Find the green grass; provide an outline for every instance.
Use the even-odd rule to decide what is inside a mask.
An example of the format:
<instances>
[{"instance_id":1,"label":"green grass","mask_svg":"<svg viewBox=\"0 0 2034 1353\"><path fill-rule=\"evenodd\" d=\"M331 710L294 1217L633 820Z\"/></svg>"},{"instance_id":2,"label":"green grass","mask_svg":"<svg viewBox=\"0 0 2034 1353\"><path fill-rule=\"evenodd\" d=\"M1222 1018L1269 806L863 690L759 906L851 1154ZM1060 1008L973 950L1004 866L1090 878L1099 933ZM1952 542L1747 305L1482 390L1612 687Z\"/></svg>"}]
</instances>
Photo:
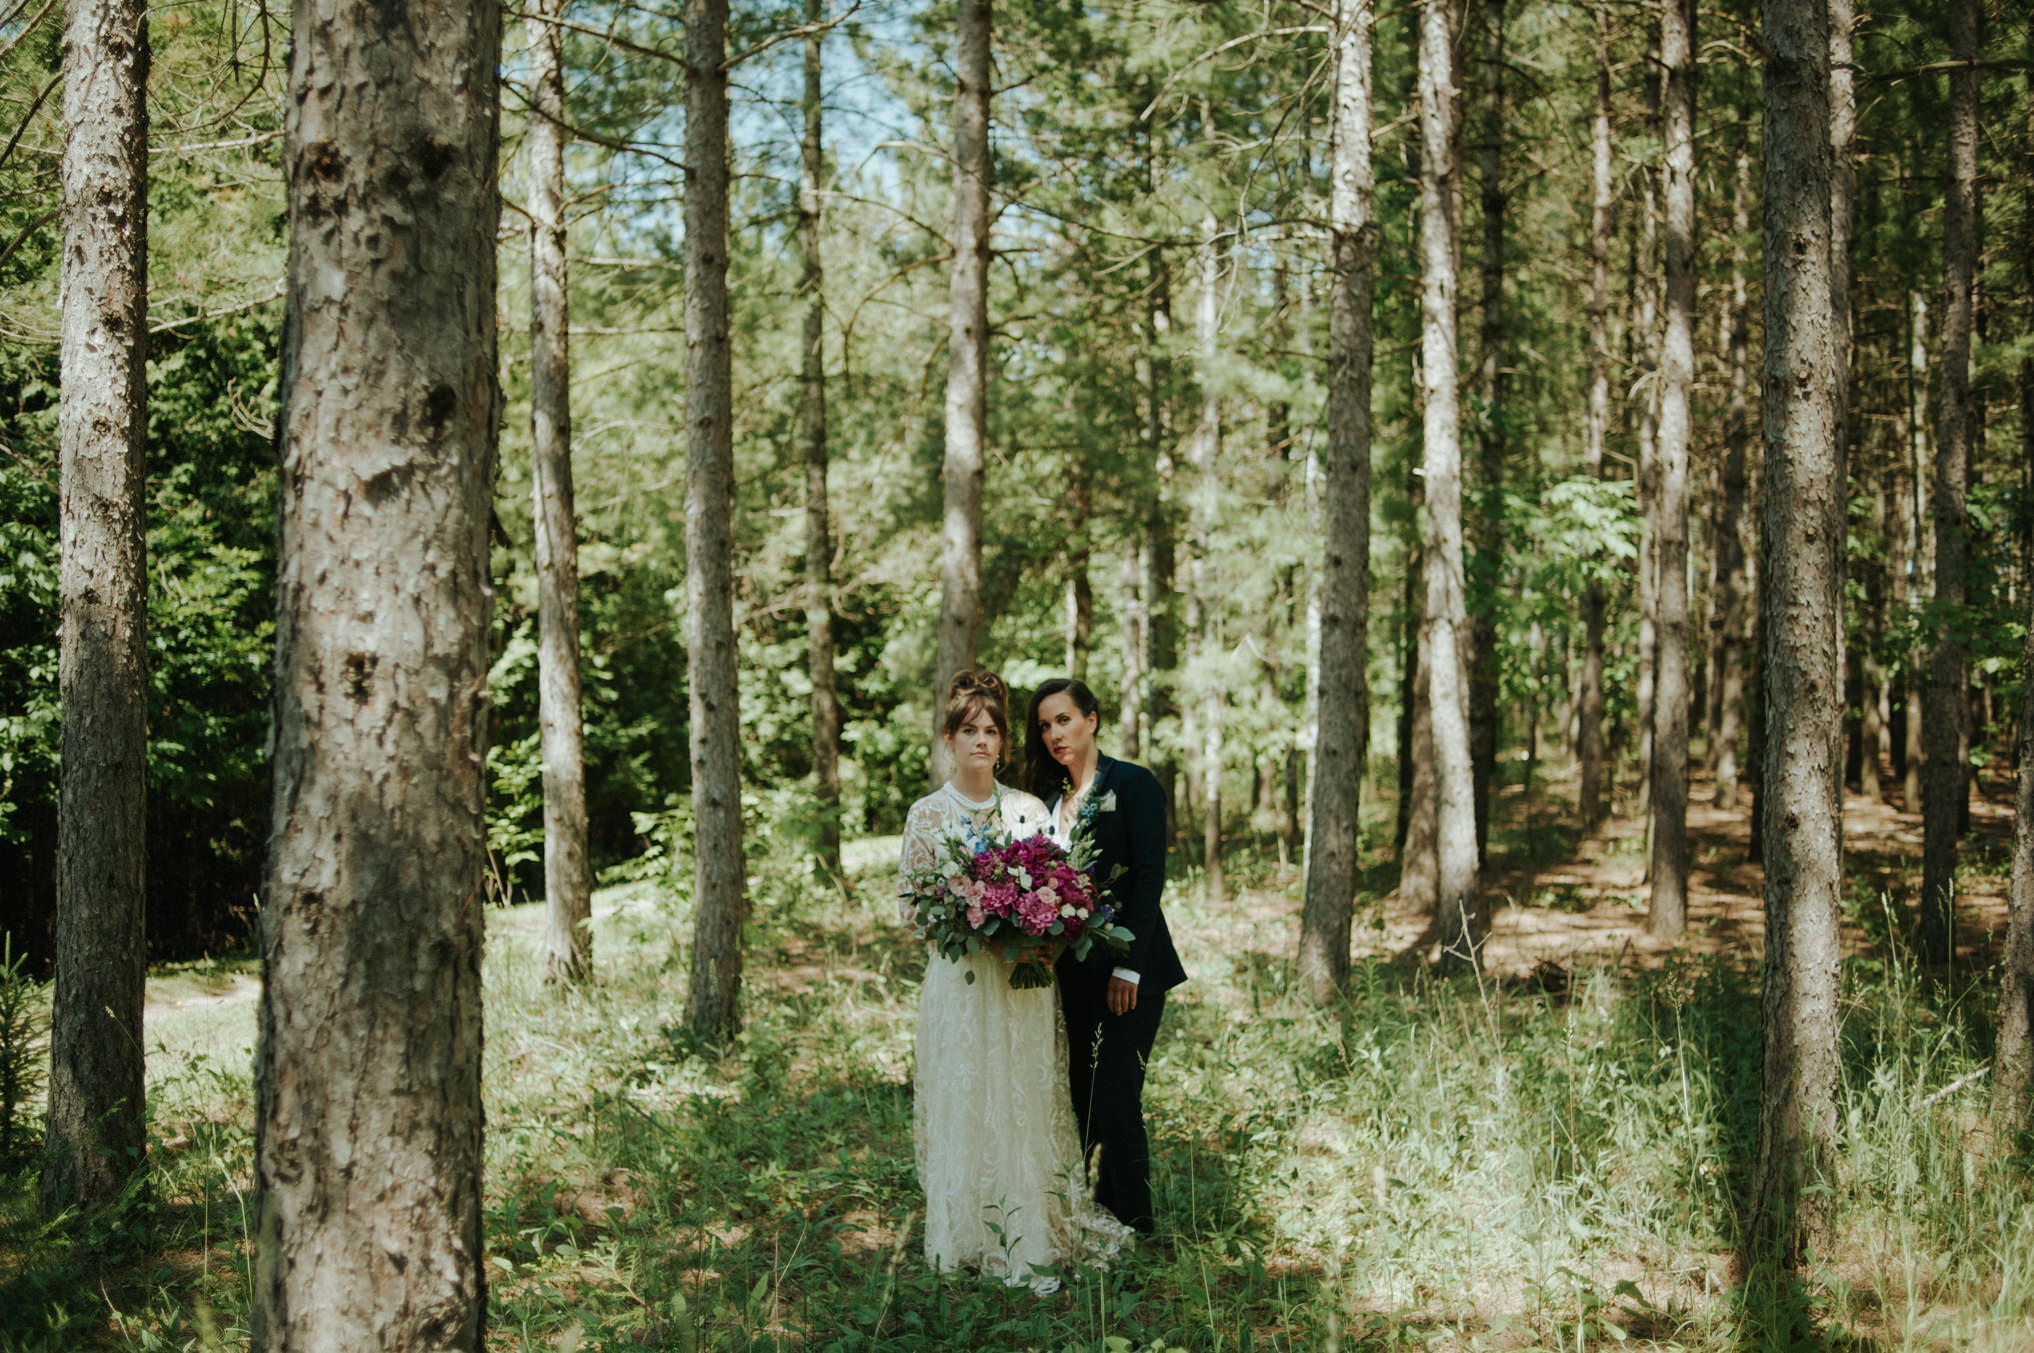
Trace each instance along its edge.
<instances>
[{"instance_id":1,"label":"green grass","mask_svg":"<svg viewBox=\"0 0 2034 1353\"><path fill-rule=\"evenodd\" d=\"M492 913L486 973L490 1347L503 1350L949 1349L1148 1350L1742 1348L2017 1349L2034 1342L2034 1217L2021 1160L2010 1178L1979 1173L1964 1150L1989 1082L1964 1080L1988 1056L1990 988L1948 991L1920 982L1893 951L1846 967L1843 1242L1797 1286L1731 1276L1757 1121L1759 1005L1750 976L1727 960L1684 961L1641 979L1583 968L1558 992L1361 966L1339 1011L1304 1009L1287 985L1292 926L1264 927L1265 898L1217 911L1183 895L1171 905L1197 979L1170 1002L1148 1090L1163 1241L1046 1299L978 1280L937 1280L921 1266L910 1136L911 1026L924 954L888 921L888 850L863 844L852 901L780 858L758 861L743 1034L726 1055L708 1058L680 1030L689 917L654 883L602 894L595 984L570 995L545 990L534 909ZM151 1159L130 1204L81 1226L47 1227L34 1220L26 1171L0 1189L0 1350L244 1348L253 1006L244 1000L164 1008L151 1035ZM177 972L153 995L218 996L220 975ZM1249 874L1268 890L1293 886L1270 868Z\"/></svg>"}]
</instances>

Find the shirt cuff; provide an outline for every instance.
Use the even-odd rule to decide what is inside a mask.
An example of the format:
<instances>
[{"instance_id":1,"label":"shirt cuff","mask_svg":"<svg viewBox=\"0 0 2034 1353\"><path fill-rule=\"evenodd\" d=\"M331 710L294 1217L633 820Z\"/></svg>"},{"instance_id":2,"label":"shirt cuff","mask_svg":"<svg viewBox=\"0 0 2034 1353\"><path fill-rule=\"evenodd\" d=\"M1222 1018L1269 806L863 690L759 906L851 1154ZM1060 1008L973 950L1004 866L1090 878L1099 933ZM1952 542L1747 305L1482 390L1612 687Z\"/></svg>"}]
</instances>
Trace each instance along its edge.
<instances>
[{"instance_id":1,"label":"shirt cuff","mask_svg":"<svg viewBox=\"0 0 2034 1353\"><path fill-rule=\"evenodd\" d=\"M1136 971L1121 967L1117 967L1112 970L1112 976L1135 985L1140 984L1140 974Z\"/></svg>"}]
</instances>

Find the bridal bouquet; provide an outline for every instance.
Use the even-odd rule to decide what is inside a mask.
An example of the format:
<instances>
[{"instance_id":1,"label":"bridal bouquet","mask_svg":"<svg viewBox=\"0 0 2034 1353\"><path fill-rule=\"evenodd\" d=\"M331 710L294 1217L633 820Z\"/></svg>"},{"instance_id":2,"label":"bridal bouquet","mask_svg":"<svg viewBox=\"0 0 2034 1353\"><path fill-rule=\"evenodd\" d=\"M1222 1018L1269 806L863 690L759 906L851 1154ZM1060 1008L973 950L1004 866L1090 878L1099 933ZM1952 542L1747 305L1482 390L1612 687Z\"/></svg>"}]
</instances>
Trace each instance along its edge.
<instances>
[{"instance_id":1,"label":"bridal bouquet","mask_svg":"<svg viewBox=\"0 0 2034 1353\"><path fill-rule=\"evenodd\" d=\"M1058 845L1043 835L1016 838L969 823L956 823L942 831L931 864L907 872L906 891L917 926L943 957L957 959L995 943L1013 964L1009 985L1014 989L1046 987L1052 984L1051 965L1062 949L1084 959L1097 941L1116 951L1126 951L1133 935L1111 922L1112 908L1102 902L1093 879Z\"/></svg>"}]
</instances>

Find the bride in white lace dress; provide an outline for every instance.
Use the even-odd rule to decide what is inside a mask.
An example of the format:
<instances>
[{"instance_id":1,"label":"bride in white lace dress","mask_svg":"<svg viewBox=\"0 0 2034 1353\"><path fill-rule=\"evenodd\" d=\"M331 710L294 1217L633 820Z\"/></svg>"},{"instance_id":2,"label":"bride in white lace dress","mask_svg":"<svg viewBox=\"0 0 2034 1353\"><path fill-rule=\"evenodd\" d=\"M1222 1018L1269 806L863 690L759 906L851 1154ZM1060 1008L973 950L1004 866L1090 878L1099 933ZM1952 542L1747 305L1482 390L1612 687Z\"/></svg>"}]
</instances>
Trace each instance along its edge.
<instances>
[{"instance_id":1,"label":"bride in white lace dress","mask_svg":"<svg viewBox=\"0 0 2034 1353\"><path fill-rule=\"evenodd\" d=\"M1063 1263L1103 1266L1120 1250L1131 1231L1094 1203L1086 1186L1068 1093L1067 1049L1058 993L1053 987L1011 990L1007 963L988 951L954 961L929 950L917 1024L914 1130L916 1165L925 1196L925 1257L937 1270L973 1269L1048 1293L1059 1285L1050 1270ZM915 803L907 816L902 850L904 872L933 863L942 831L965 821L999 824L1014 837L1045 831L1049 817L1036 797L998 784L994 777L1009 743L1006 686L994 674L963 671L949 687L942 732L956 769L945 786Z\"/></svg>"}]
</instances>

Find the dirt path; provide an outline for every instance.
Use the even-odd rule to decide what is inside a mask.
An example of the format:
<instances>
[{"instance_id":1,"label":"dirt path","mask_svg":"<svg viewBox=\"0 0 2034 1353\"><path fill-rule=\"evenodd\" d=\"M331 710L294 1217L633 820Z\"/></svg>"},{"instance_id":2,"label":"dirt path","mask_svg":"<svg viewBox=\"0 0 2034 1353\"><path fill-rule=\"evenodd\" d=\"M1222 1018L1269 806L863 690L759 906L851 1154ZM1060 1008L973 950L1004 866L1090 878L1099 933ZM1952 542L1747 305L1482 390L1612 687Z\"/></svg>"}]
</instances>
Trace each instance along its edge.
<instances>
[{"instance_id":1,"label":"dirt path","mask_svg":"<svg viewBox=\"0 0 2034 1353\"><path fill-rule=\"evenodd\" d=\"M1751 824L1748 794L1732 812L1715 807L1712 783L1702 779L1692 787L1689 822L1692 868L1687 933L1675 940L1656 940L1643 929L1649 895L1645 874L1644 823L1635 817L1613 817L1564 859L1530 864L1520 847L1497 851L1484 881L1493 923L1482 957L1487 970L1501 978L1523 977L1546 964L1613 961L1653 966L1675 951L1739 956L1756 963L1763 951L1763 869L1748 859ZM1845 794L1846 903L1842 934L1848 954L1878 953L1888 933L1909 933L1919 889L1921 820L1884 799ZM1994 779L1972 800L1972 838L1965 842L1965 891L1957 898L1957 966L1986 961L2002 939L2006 920L2004 861L2013 820L2007 791ZM1357 956L1439 957L1427 915L1400 902L1395 891L1382 900L1384 928L1359 932ZM1540 788L1535 817L1547 823L1572 814L1572 782ZM1503 811L1516 821L1522 808L1515 786Z\"/></svg>"}]
</instances>

